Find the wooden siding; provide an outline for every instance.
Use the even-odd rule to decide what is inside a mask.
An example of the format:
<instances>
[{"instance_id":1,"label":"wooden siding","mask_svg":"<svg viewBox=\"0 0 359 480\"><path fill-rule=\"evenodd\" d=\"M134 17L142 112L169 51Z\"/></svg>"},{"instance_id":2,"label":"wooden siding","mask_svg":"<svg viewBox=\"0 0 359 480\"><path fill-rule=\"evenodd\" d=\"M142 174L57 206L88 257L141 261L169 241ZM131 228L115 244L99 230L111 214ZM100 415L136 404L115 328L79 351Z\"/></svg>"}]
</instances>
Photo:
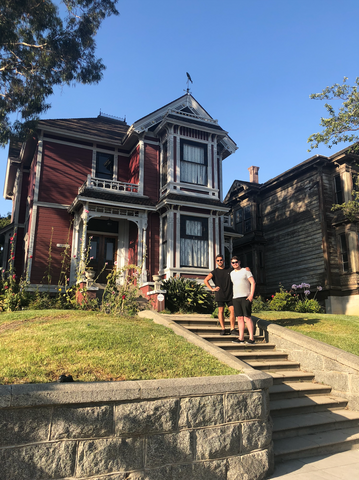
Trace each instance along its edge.
<instances>
[{"instance_id":1,"label":"wooden siding","mask_svg":"<svg viewBox=\"0 0 359 480\"><path fill-rule=\"evenodd\" d=\"M266 196L262 198L262 208L263 230L266 241L265 254L266 276L266 286L268 292L273 292L281 284L286 288L290 288L292 284L302 282L309 283L313 287L324 284L324 263L322 245L322 235L320 218L318 184L316 176L309 175L294 183L272 191Z\"/></svg>"},{"instance_id":2,"label":"wooden siding","mask_svg":"<svg viewBox=\"0 0 359 480\"><path fill-rule=\"evenodd\" d=\"M15 257L14 263L15 273L18 281L23 274L24 272L24 251L23 253L24 247L24 228L22 227L18 227L16 232Z\"/></svg>"},{"instance_id":3,"label":"wooden siding","mask_svg":"<svg viewBox=\"0 0 359 480\"><path fill-rule=\"evenodd\" d=\"M41 179L39 191L39 201L44 202L66 204L71 204L78 193L78 188L85 182L87 174L91 174L92 164L92 151L83 149L79 147L71 146L48 142L44 142L43 156L43 160L41 172Z\"/></svg>"},{"instance_id":4,"label":"wooden siding","mask_svg":"<svg viewBox=\"0 0 359 480\"><path fill-rule=\"evenodd\" d=\"M29 187L29 173L27 172L23 172L21 189L19 205L19 223L23 224L26 220L26 216L27 198L27 194Z\"/></svg>"},{"instance_id":5,"label":"wooden siding","mask_svg":"<svg viewBox=\"0 0 359 480\"><path fill-rule=\"evenodd\" d=\"M152 275L157 275L159 270L159 248L160 250L159 242L160 238L159 225L160 225L159 216L157 213L151 213L148 220L147 237L147 267L149 271L149 276L148 281L152 281Z\"/></svg>"},{"instance_id":6,"label":"wooden siding","mask_svg":"<svg viewBox=\"0 0 359 480\"><path fill-rule=\"evenodd\" d=\"M134 224L136 223L130 221L129 224L129 240L128 259L128 263L131 264L137 265L138 240L138 231L137 224Z\"/></svg>"},{"instance_id":7,"label":"wooden siding","mask_svg":"<svg viewBox=\"0 0 359 480\"><path fill-rule=\"evenodd\" d=\"M159 180L159 147L153 145L145 144L144 176L144 195L147 195L152 201L157 202L159 198L159 187L160 189Z\"/></svg>"},{"instance_id":8,"label":"wooden siding","mask_svg":"<svg viewBox=\"0 0 359 480\"><path fill-rule=\"evenodd\" d=\"M51 276L52 274L51 284L57 284L60 276L62 259L61 253L65 252L63 247L60 248L55 245L70 243L69 253L71 253L72 227L71 217L66 210L43 207L38 207L37 213L36 228L32 266L30 283L48 283L44 278L48 269L49 255L49 250L52 234L51 257Z\"/></svg>"},{"instance_id":9,"label":"wooden siding","mask_svg":"<svg viewBox=\"0 0 359 480\"><path fill-rule=\"evenodd\" d=\"M214 147L215 146L211 145L211 156L212 174L212 188L215 188L215 170L216 164L214 156Z\"/></svg>"},{"instance_id":10,"label":"wooden siding","mask_svg":"<svg viewBox=\"0 0 359 480\"><path fill-rule=\"evenodd\" d=\"M129 183L138 184L139 180L139 146L137 146L137 147L132 153L129 160L128 173L128 180L127 180Z\"/></svg>"},{"instance_id":11,"label":"wooden siding","mask_svg":"<svg viewBox=\"0 0 359 480\"><path fill-rule=\"evenodd\" d=\"M118 181L127 182L129 181L129 157L127 156L118 155L118 170L117 179Z\"/></svg>"},{"instance_id":12,"label":"wooden siding","mask_svg":"<svg viewBox=\"0 0 359 480\"><path fill-rule=\"evenodd\" d=\"M173 166L174 170L172 171L174 172L173 177L174 182L177 182L177 138L175 135L173 138Z\"/></svg>"}]
</instances>

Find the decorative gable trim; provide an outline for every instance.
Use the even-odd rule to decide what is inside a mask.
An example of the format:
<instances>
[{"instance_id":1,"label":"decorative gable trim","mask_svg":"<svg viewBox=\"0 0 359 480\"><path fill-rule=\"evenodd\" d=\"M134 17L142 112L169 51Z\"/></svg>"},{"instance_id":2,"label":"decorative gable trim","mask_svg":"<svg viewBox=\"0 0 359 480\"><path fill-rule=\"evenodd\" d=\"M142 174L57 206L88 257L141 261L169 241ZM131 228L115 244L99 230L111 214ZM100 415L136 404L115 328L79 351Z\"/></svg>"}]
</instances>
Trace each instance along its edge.
<instances>
[{"instance_id":1,"label":"decorative gable trim","mask_svg":"<svg viewBox=\"0 0 359 480\"><path fill-rule=\"evenodd\" d=\"M170 103L135 122L132 127L137 134L145 131L159 123L164 119L164 117L170 113L191 118L209 123L218 125L218 121L213 119L190 94L187 94ZM182 112L180 111L187 107L194 113Z\"/></svg>"}]
</instances>

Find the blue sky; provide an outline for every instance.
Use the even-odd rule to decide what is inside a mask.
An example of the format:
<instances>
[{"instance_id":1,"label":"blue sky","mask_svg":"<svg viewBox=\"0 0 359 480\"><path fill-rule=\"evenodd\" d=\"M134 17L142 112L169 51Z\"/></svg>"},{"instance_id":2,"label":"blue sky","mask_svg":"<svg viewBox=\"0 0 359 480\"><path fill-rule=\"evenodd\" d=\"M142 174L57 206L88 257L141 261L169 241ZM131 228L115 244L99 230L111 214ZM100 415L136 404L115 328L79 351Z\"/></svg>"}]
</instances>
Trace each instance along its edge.
<instances>
[{"instance_id":1,"label":"blue sky","mask_svg":"<svg viewBox=\"0 0 359 480\"><path fill-rule=\"evenodd\" d=\"M107 66L103 79L98 85L90 86L77 85L58 88L50 101L53 107L41 118L65 118L96 117L100 112L126 118L130 124L184 94L187 70L195 83L191 86L191 94L228 133L238 146L237 152L223 162L224 191L227 192L235 179L249 180L248 168L252 165L259 166L259 181L263 183L316 154L330 155L344 147L343 143L333 151L323 146L311 153L307 153L309 135L320 130L319 122L325 111L323 102L310 100L309 95L348 77L351 85L359 74L358 50L359 44L359 31L357 24L359 4L356 0L173 0L118 0L120 15L106 20L97 36L98 54ZM3 186L8 148L0 150L0 182ZM11 210L11 202L0 199L0 213L5 214Z\"/></svg>"}]
</instances>

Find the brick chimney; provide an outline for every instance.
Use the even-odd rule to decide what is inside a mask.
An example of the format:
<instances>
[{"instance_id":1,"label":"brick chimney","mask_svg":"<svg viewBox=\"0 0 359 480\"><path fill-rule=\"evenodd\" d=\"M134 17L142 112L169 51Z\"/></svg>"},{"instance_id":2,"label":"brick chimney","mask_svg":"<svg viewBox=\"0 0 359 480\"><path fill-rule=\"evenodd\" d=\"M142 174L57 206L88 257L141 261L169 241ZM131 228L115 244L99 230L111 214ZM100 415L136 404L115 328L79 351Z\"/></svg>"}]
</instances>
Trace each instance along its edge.
<instances>
[{"instance_id":1,"label":"brick chimney","mask_svg":"<svg viewBox=\"0 0 359 480\"><path fill-rule=\"evenodd\" d=\"M248 168L250 176L250 182L259 184L258 173L260 167L254 166L250 166L252 167Z\"/></svg>"}]
</instances>

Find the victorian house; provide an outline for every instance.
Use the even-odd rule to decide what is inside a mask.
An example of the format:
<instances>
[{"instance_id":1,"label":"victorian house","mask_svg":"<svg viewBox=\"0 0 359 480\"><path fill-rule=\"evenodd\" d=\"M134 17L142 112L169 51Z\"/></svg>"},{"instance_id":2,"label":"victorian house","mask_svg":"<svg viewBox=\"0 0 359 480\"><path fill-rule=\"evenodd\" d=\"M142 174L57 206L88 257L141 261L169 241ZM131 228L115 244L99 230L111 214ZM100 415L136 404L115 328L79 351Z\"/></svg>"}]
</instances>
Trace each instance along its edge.
<instances>
[{"instance_id":1,"label":"victorian house","mask_svg":"<svg viewBox=\"0 0 359 480\"><path fill-rule=\"evenodd\" d=\"M230 208L222 203L222 161L236 150L236 145L226 132L189 93L129 125L125 121L103 115L93 118L40 120L36 134L22 145L11 143L9 151L4 192L4 197L13 201L12 224L1 232L6 236L3 269L12 249L17 276L25 275L32 286L40 287L49 283L55 288L67 259L70 285L76 281L78 265L90 243L89 264L100 277L98 282L105 282L106 276L112 269L135 263L142 268L141 284L151 281L154 274L167 278L178 275L202 279L215 267L215 255L224 251L224 216Z\"/></svg>"},{"instance_id":2,"label":"victorian house","mask_svg":"<svg viewBox=\"0 0 359 480\"><path fill-rule=\"evenodd\" d=\"M340 210L332 210L333 204L340 204L352 199L352 192L358 188L356 181L359 172L357 151L351 148L347 148L329 157L316 155L274 178L264 183L259 183L258 167L249 167L250 176L249 181L235 180L223 202L231 208L230 223L233 229L244 236L233 240L233 253L238 255L244 266L249 266L254 273L257 284L256 293L269 298L281 285L286 289L290 289L292 285L304 282L310 284L312 293L316 292L318 286L322 288L317 298L325 304L327 313L359 314L359 264L358 221L346 218Z\"/></svg>"}]
</instances>

